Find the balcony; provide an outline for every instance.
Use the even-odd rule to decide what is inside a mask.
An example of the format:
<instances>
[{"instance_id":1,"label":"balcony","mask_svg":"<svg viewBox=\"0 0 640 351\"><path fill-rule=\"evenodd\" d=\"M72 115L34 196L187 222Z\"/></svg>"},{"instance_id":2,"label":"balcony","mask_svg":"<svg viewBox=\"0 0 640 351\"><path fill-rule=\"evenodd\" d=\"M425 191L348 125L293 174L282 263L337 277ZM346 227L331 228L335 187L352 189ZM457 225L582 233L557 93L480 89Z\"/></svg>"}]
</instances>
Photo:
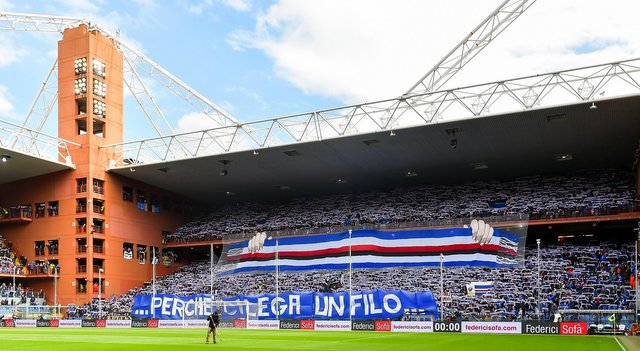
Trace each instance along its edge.
<instances>
[{"instance_id":1,"label":"balcony","mask_svg":"<svg viewBox=\"0 0 640 351\"><path fill-rule=\"evenodd\" d=\"M17 207L11 207L9 210L10 216L13 218L19 218L23 217L30 218L32 217L32 211L31 207L25 206L21 206Z\"/></svg>"},{"instance_id":2,"label":"balcony","mask_svg":"<svg viewBox=\"0 0 640 351\"><path fill-rule=\"evenodd\" d=\"M0 222L12 223L15 222L32 222L32 217L33 213L31 207L25 206L15 206L8 209L4 209L0 208Z\"/></svg>"},{"instance_id":3,"label":"balcony","mask_svg":"<svg viewBox=\"0 0 640 351\"><path fill-rule=\"evenodd\" d=\"M104 249L102 245L93 245L93 252L98 254L102 254L104 253Z\"/></svg>"},{"instance_id":4,"label":"balcony","mask_svg":"<svg viewBox=\"0 0 640 351\"><path fill-rule=\"evenodd\" d=\"M97 275L98 274L100 269L102 269L103 270L102 274L105 274L104 269L104 266L98 265L93 265L93 273Z\"/></svg>"},{"instance_id":5,"label":"balcony","mask_svg":"<svg viewBox=\"0 0 640 351\"><path fill-rule=\"evenodd\" d=\"M50 217L57 216L59 215L58 206L56 205L51 205L51 203L48 209L48 213Z\"/></svg>"},{"instance_id":6,"label":"balcony","mask_svg":"<svg viewBox=\"0 0 640 351\"><path fill-rule=\"evenodd\" d=\"M100 214L104 214L104 205L102 204L94 204L93 207L93 213Z\"/></svg>"},{"instance_id":7,"label":"balcony","mask_svg":"<svg viewBox=\"0 0 640 351\"><path fill-rule=\"evenodd\" d=\"M78 265L77 268L77 273L86 273L87 271L87 266L85 265Z\"/></svg>"},{"instance_id":8,"label":"balcony","mask_svg":"<svg viewBox=\"0 0 640 351\"><path fill-rule=\"evenodd\" d=\"M95 194L104 195L104 187L102 186L94 185L93 187L93 191Z\"/></svg>"}]
</instances>

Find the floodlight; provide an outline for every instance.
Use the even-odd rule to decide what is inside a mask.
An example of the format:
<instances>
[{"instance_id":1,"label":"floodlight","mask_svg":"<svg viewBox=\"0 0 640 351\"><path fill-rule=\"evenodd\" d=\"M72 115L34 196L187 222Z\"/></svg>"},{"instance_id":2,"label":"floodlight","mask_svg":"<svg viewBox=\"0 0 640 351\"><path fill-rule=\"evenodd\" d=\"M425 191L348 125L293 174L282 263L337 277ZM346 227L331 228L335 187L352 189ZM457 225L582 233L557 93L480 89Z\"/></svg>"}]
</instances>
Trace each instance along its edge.
<instances>
[{"instance_id":1,"label":"floodlight","mask_svg":"<svg viewBox=\"0 0 640 351\"><path fill-rule=\"evenodd\" d=\"M87 69L87 61L86 57L81 57L83 58L79 58L74 61L74 66L75 74L79 74L86 73Z\"/></svg>"},{"instance_id":2,"label":"floodlight","mask_svg":"<svg viewBox=\"0 0 640 351\"><path fill-rule=\"evenodd\" d=\"M104 118L106 114L106 103L102 101L95 99L93 99L93 114Z\"/></svg>"},{"instance_id":3,"label":"floodlight","mask_svg":"<svg viewBox=\"0 0 640 351\"><path fill-rule=\"evenodd\" d=\"M93 79L93 92L94 94L103 98L106 97L106 83L103 82L97 79Z\"/></svg>"},{"instance_id":4,"label":"floodlight","mask_svg":"<svg viewBox=\"0 0 640 351\"><path fill-rule=\"evenodd\" d=\"M74 91L76 95L85 94L87 90L86 78L79 78L74 80Z\"/></svg>"},{"instance_id":5,"label":"floodlight","mask_svg":"<svg viewBox=\"0 0 640 351\"><path fill-rule=\"evenodd\" d=\"M93 73L98 76L104 78L106 77L106 65L100 61L96 59L94 59L93 62Z\"/></svg>"}]
</instances>

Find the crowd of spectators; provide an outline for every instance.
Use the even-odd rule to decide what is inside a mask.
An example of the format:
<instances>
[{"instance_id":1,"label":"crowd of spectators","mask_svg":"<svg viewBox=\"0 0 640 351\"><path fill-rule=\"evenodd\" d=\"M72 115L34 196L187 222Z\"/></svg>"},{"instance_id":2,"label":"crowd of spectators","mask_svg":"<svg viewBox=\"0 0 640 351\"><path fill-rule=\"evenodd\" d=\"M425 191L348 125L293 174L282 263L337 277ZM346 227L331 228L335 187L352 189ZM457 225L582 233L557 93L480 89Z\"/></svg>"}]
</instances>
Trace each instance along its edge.
<instances>
[{"instance_id":1,"label":"crowd of spectators","mask_svg":"<svg viewBox=\"0 0 640 351\"><path fill-rule=\"evenodd\" d=\"M12 242L3 238L3 237L0 233L0 274L34 275L53 275L55 272L60 273L60 267L59 263L49 262L45 260L29 260L26 256L16 254L12 249ZM38 247L36 247L36 253L38 253ZM57 243L55 249L57 253ZM42 249L44 255L44 245Z\"/></svg>"},{"instance_id":2,"label":"crowd of spectators","mask_svg":"<svg viewBox=\"0 0 640 351\"><path fill-rule=\"evenodd\" d=\"M312 198L301 198L279 203L241 203L217 208L204 215L198 217L164 237L165 242L188 242L220 239L234 234L361 225L384 225L400 223L422 222L426 223L464 218L496 216L511 216L517 219L546 219L606 215L640 210L640 203L635 197L634 179L632 173L609 170L589 170L561 176L528 176L509 181L491 181L475 182L458 185L429 185L395 189L390 191L377 191L355 194L331 195Z\"/></svg>"},{"instance_id":3,"label":"crowd of spectators","mask_svg":"<svg viewBox=\"0 0 640 351\"><path fill-rule=\"evenodd\" d=\"M538 274L537 247L527 247L524 263L521 268L499 269L461 267L445 269L443 274L444 286L444 296L440 295L440 270L436 268L396 268L369 270L353 270L352 275L352 290L385 289L399 289L416 292L431 290L442 305L444 318L455 320L496 320L501 321L551 318L554 312L572 309L593 310L634 309L635 297L634 250L632 244L611 243L607 244L556 244L542 245L540 249L540 280ZM322 270L324 271L279 272L279 291L315 291L324 292L349 291L347 270ZM210 292L210 261L200 261L183 267L173 274L161 278L156 281L157 292L182 296ZM257 273L233 275L218 275L215 271L214 288L217 298L233 297L239 295L256 295L275 292L275 273ZM113 297L103 305L104 310L113 315L126 315L130 313L134 296L138 294L151 294L150 282L117 298ZM493 288L487 293L477 296L468 296L467 283L493 281ZM86 308L90 311L96 311L95 305Z\"/></svg>"},{"instance_id":4,"label":"crowd of spectators","mask_svg":"<svg viewBox=\"0 0 640 351\"><path fill-rule=\"evenodd\" d=\"M19 282L14 289L13 285L2 283L0 286L0 306L29 305L38 305L44 303L44 292L41 290L38 292L32 290L32 289L23 287Z\"/></svg>"},{"instance_id":5,"label":"crowd of spectators","mask_svg":"<svg viewBox=\"0 0 640 351\"><path fill-rule=\"evenodd\" d=\"M15 258L15 254L12 250L12 242L5 240L0 233L0 274L11 274L14 266Z\"/></svg>"},{"instance_id":6,"label":"crowd of spectators","mask_svg":"<svg viewBox=\"0 0 640 351\"><path fill-rule=\"evenodd\" d=\"M495 216L512 216L516 218L548 219L606 215L640 210L640 203L635 196L634 180L631 173L608 170L591 170L563 176L531 176L509 181L476 182L459 185L429 185L391 190L296 199L277 203L242 203L218 208L186 224L164 238L166 242L188 242L219 239L229 235L329 227L409 223ZM523 267L510 269L466 268L448 268L444 270L444 296L440 292L440 270L433 268L402 268L352 271L352 291L375 289L431 290L439 301L445 318L456 320L510 320L548 318L557 310L581 309L590 310L634 309L636 299L634 287L636 276L632 244L609 243L601 244L569 244L547 243L540 248L540 263L537 258L537 247L527 247ZM279 291L349 291L347 271L325 270L321 271L279 272ZM157 279L156 292L183 296L211 292L209 261L200 261L183 267L173 274ZM218 298L240 295L256 295L275 292L275 276L272 272L234 275L215 274L214 288ZM15 268L22 274L50 274L61 267L44 262L35 262L14 253L10 242L0 237L0 273L9 273ZM147 283L118 297L113 296L102 303L103 316L126 316L130 314L134 296L141 294L151 294L151 284ZM34 293L25 288L15 292L9 286L1 285L0 296L13 303L30 303ZM73 317L97 318L99 309L96 301L80 306L73 306ZM466 284L477 281L493 281L493 289L480 296L468 296Z\"/></svg>"},{"instance_id":7,"label":"crowd of spectators","mask_svg":"<svg viewBox=\"0 0 640 351\"><path fill-rule=\"evenodd\" d=\"M0 234L0 274L31 275L46 275L53 274L54 270L60 271L60 265L51 263L44 261L29 261L25 256L16 254L13 250L13 246L11 241L7 240ZM10 311L13 306L28 306L41 305L45 304L45 297L43 291L35 292L29 287L24 287L19 282L14 288L13 284L7 284L3 282L0 286L0 315L6 314L2 311Z\"/></svg>"}]
</instances>

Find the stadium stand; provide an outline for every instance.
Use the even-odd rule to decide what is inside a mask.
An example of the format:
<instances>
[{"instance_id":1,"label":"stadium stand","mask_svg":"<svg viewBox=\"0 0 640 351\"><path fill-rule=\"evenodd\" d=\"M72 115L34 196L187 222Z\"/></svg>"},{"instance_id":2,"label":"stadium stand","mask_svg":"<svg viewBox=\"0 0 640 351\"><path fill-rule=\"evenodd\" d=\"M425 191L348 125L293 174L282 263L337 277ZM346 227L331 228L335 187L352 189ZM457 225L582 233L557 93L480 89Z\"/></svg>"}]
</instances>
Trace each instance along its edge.
<instances>
[{"instance_id":1,"label":"stadium stand","mask_svg":"<svg viewBox=\"0 0 640 351\"><path fill-rule=\"evenodd\" d=\"M460 218L504 216L508 218L551 219L606 215L640 210L640 203L635 196L633 173L609 170L590 170L563 176L532 176L509 181L474 182L461 185L433 185L363 193L298 199L277 203L245 203L219 208L188 223L164 238L166 242L189 242L218 239L264 231L276 231L369 224L392 224L443 221ZM544 245L541 249L541 278L538 290L536 247L527 247L524 266L516 269L480 269L458 268L446 269L444 275L444 296L440 297L440 270L431 268L405 268L353 271L352 290L385 289L399 289L411 291L432 290L438 301L443 301L443 317L453 320L493 320L550 319L556 309L610 310L634 308L635 294L630 281L633 274L633 248L631 244L603 243L571 245L563 244ZM175 273L158 279L156 283L157 292L184 296L210 292L209 261L199 261L183 267ZM309 272L280 272L279 291L349 291L347 271L313 271ZM255 295L275 292L274 274L217 275L214 286L219 298L240 295ZM151 293L151 283L117 297L113 295L102 305L103 315L129 317L134 295ZM95 301L73 308L72 318L97 318L98 306ZM49 274L48 266L37 265L23 257L18 258L18 267L26 274ZM493 288L480 296L469 296L466 284L476 281L493 281ZM0 256L10 257L14 263L16 255L0 236ZM29 296L29 290L22 289L19 301L11 303L25 303L23 296ZM0 262L0 271L7 273L9 266ZM1 297L10 294L3 285Z\"/></svg>"},{"instance_id":2,"label":"stadium stand","mask_svg":"<svg viewBox=\"0 0 640 351\"><path fill-rule=\"evenodd\" d=\"M7 241L0 234L0 274L10 275L11 274L21 275L32 274L49 274L49 265L44 262L39 262L29 261L25 256L19 255L12 250L11 242ZM0 286L0 314L5 315L10 315L11 309L7 309L6 306L42 305L45 301L45 297L43 291L36 292L29 287L24 287L19 282L14 289L12 284L2 283Z\"/></svg>"},{"instance_id":3,"label":"stadium stand","mask_svg":"<svg viewBox=\"0 0 640 351\"><path fill-rule=\"evenodd\" d=\"M389 224L442 221L460 218L504 216L508 218L551 219L606 215L640 210L640 203L635 195L633 173L610 170L589 170L561 176L531 176L509 181L474 182L461 185L433 185L363 193L298 199L277 203L243 203L219 208L197 218L164 237L165 242L189 242L219 239L263 231L281 231L366 224ZM635 302L635 291L632 287L633 265L633 248L631 244L609 243L570 245L561 243L545 245L540 249L541 261L540 287L538 287L536 247L527 247L524 266L516 269L483 269L455 268L444 270L444 297L440 297L440 270L431 268L406 268L353 271L352 282L354 291L372 289L400 289L412 291L431 290L442 304L444 317L453 320L493 320L550 319L556 310L580 309L591 310L632 309ZM183 267L173 274L156 280L157 293L185 295L210 292L209 261L199 261ZM310 272L280 272L279 291L348 291L346 271L314 271ZM216 276L214 287L219 298L240 295L255 295L275 292L274 275L265 273ZM130 314L134 295L151 293L151 283L118 297L113 296L103 304L103 311L113 316L126 316ZM466 284L475 281L494 281L491 291L479 296L469 296ZM77 316L97 317L98 305L94 302L78 307Z\"/></svg>"},{"instance_id":4,"label":"stadium stand","mask_svg":"<svg viewBox=\"0 0 640 351\"><path fill-rule=\"evenodd\" d=\"M605 215L636 211L640 210L640 203L634 196L634 178L630 171L598 170L589 170L561 176L531 176L503 182L497 181L475 182L458 185L435 185L400 188L389 191L376 191L357 194L333 195L314 198L302 198L280 203L244 203L218 208L193 220L164 237L164 242L187 242L217 240L233 235L250 234L260 231L285 231L369 224L380 224L384 225L411 222L429 223L464 218L498 216L511 216L518 220L526 215L528 219L550 219Z\"/></svg>"},{"instance_id":5,"label":"stadium stand","mask_svg":"<svg viewBox=\"0 0 640 351\"><path fill-rule=\"evenodd\" d=\"M559 244L543 245L540 251L541 263L540 286L538 299L537 252L536 247L528 247L523 267L515 269L493 269L449 268L444 271L444 299L441 299L439 286L440 270L432 268L402 268L375 270L354 270L352 276L352 290L385 289L399 289L417 292L427 290L432 290L438 301L444 301L444 318L452 320L485 320L498 321L552 319L555 310L580 309L598 310L633 309L636 294L629 281L633 273L633 245L629 243L573 244ZM348 271L313 271L309 272L281 272L279 280L279 291L348 291ZM209 261L198 261L156 281L157 292L184 296L193 294L210 292ZM214 286L218 298L240 295L256 295L275 292L275 277L273 273L248 274L216 276ZM149 283L117 298L113 296L103 304L103 311L111 315L127 316L130 312L134 297L138 294L151 294L151 284ZM493 281L493 289L479 296L469 296L465 285L474 281ZM83 316L96 316L98 308L96 302L81 307Z\"/></svg>"},{"instance_id":6,"label":"stadium stand","mask_svg":"<svg viewBox=\"0 0 640 351\"><path fill-rule=\"evenodd\" d=\"M25 255L20 255L12 250L11 242L6 240L0 234L0 274L10 274L14 273L20 275L54 275L54 269L60 270L60 265L58 264L51 265L50 263L44 260L29 260ZM44 244L41 248L37 247L35 248L36 254L44 255ZM57 254L57 244L54 246L50 246L49 251L55 250Z\"/></svg>"}]
</instances>

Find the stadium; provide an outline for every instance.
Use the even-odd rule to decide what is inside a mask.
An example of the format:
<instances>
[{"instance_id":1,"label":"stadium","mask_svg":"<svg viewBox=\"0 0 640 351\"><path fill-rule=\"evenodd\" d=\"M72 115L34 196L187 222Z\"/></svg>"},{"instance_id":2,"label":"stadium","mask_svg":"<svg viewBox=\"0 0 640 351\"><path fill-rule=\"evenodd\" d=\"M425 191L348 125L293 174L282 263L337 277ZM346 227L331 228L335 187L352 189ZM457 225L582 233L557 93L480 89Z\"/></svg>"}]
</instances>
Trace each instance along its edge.
<instances>
[{"instance_id":1,"label":"stadium","mask_svg":"<svg viewBox=\"0 0 640 351\"><path fill-rule=\"evenodd\" d=\"M0 334L6 350L68 350L99 346L106 350L203 348L210 313L220 313L217 346L229 349L414 349L425 342L437 349L502 348L561 350L624 350L637 348L640 330L637 296L638 239L640 231L640 58L457 88L448 87L446 82L530 8L534 1L504 1L408 91L390 99L242 123L115 34L86 19L0 12L0 30L59 33L56 58L23 124L0 119ZM216 124L215 128L174 134L151 88L160 86ZM125 141L125 95L134 99L158 136L141 140ZM56 123L57 136L42 130L47 121Z\"/></svg>"}]
</instances>

